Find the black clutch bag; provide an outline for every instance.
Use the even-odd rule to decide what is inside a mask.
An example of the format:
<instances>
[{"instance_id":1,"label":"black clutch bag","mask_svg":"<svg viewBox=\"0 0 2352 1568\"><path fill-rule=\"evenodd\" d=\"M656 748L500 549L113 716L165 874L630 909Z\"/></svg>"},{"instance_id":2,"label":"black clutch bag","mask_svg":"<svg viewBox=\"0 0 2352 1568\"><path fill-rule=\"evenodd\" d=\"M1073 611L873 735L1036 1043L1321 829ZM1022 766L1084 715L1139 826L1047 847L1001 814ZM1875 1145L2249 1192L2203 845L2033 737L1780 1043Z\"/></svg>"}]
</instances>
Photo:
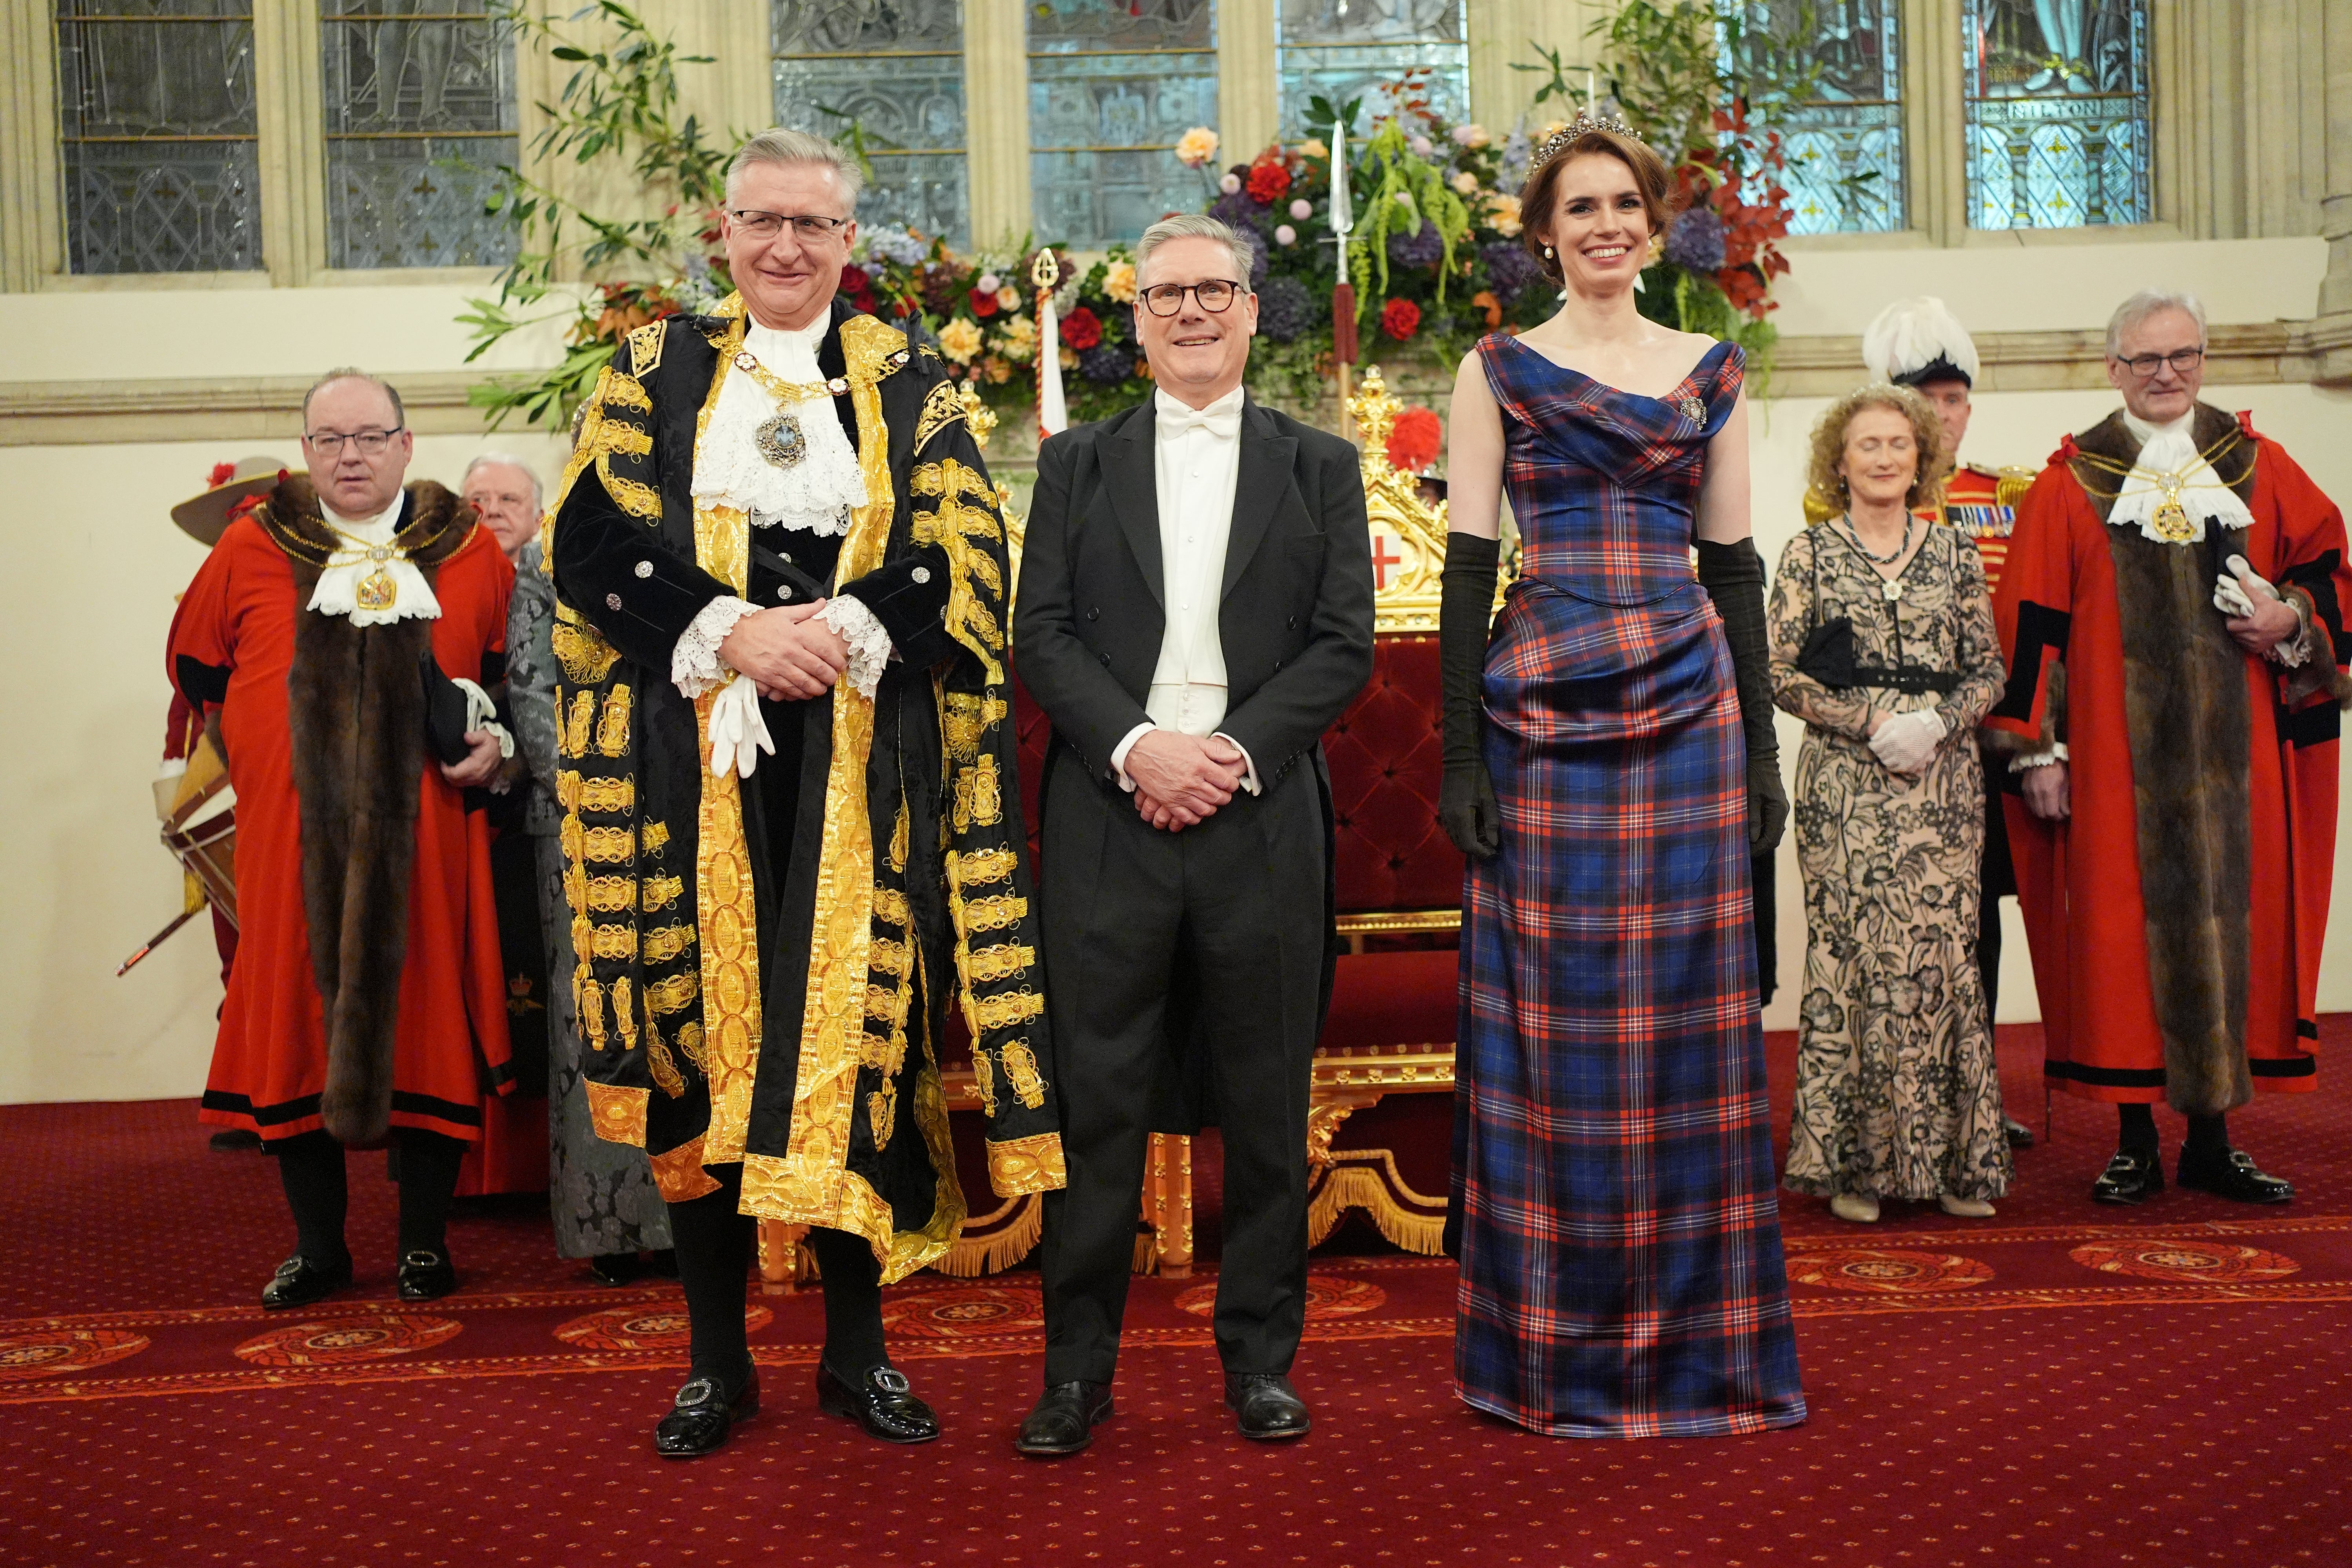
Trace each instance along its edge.
<instances>
[{"instance_id":1,"label":"black clutch bag","mask_svg":"<svg viewBox=\"0 0 2352 1568\"><path fill-rule=\"evenodd\" d=\"M1796 659L1796 669L1831 689L1844 690L1857 685L1853 627L1851 617L1840 616L1813 626Z\"/></svg>"},{"instance_id":2,"label":"black clutch bag","mask_svg":"<svg viewBox=\"0 0 2352 1568\"><path fill-rule=\"evenodd\" d=\"M467 697L443 671L430 650L420 656L420 672L425 694L427 742L429 748L443 764L453 766L466 760L470 749L466 741L467 709Z\"/></svg>"}]
</instances>

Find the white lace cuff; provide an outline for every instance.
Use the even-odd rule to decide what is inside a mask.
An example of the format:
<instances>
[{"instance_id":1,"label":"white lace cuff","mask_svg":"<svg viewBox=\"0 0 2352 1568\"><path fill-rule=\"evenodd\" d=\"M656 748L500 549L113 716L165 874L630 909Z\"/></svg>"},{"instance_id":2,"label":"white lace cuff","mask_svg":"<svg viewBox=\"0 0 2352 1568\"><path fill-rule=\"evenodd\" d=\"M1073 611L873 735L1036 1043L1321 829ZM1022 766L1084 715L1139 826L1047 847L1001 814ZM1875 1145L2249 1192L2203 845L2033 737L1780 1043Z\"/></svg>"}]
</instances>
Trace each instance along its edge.
<instances>
[{"instance_id":1,"label":"white lace cuff","mask_svg":"<svg viewBox=\"0 0 2352 1568\"><path fill-rule=\"evenodd\" d=\"M719 658L719 647L740 620L757 612L758 606L739 598L722 595L709 603L680 636L673 650L671 671L673 682L681 694L691 700L724 682L731 672Z\"/></svg>"},{"instance_id":2,"label":"white lace cuff","mask_svg":"<svg viewBox=\"0 0 2352 1568\"><path fill-rule=\"evenodd\" d=\"M2046 751L2019 755L2011 760L2009 770L2012 773L2021 773L2043 766L2068 762L2070 753L2065 742L2058 742Z\"/></svg>"},{"instance_id":3,"label":"white lace cuff","mask_svg":"<svg viewBox=\"0 0 2352 1568\"><path fill-rule=\"evenodd\" d=\"M894 649L888 634L866 605L854 596L841 595L828 600L817 617L845 640L849 647L848 679L860 694L870 700L875 697L880 677Z\"/></svg>"},{"instance_id":4,"label":"white lace cuff","mask_svg":"<svg viewBox=\"0 0 2352 1568\"><path fill-rule=\"evenodd\" d=\"M2295 635L2282 639L2269 649L2269 658L2287 668L2300 668L2311 658L2315 642L2310 617L2299 595L2291 593L2281 599L2297 616L2298 626Z\"/></svg>"}]
</instances>

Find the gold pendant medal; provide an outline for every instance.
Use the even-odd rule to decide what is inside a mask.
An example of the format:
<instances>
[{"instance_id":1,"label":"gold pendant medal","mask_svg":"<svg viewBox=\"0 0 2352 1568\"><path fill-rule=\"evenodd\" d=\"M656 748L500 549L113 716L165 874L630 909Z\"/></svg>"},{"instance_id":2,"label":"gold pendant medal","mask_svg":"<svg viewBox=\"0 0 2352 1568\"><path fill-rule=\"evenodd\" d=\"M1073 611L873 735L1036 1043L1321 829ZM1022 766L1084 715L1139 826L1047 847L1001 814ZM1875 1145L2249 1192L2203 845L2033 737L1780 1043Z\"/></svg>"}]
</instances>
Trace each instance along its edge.
<instances>
[{"instance_id":1,"label":"gold pendant medal","mask_svg":"<svg viewBox=\"0 0 2352 1568\"><path fill-rule=\"evenodd\" d=\"M391 608L396 601L397 585L383 565L391 556L390 548L378 546L368 550L368 558L375 563L375 568L359 583L355 594L356 607L365 611L378 612Z\"/></svg>"},{"instance_id":2,"label":"gold pendant medal","mask_svg":"<svg viewBox=\"0 0 2352 1568\"><path fill-rule=\"evenodd\" d=\"M795 416L790 412L780 412L761 424L755 434L755 444L762 458L774 468L788 470L799 465L806 456L808 446L807 437Z\"/></svg>"},{"instance_id":3,"label":"gold pendant medal","mask_svg":"<svg viewBox=\"0 0 2352 1568\"><path fill-rule=\"evenodd\" d=\"M2176 497L2169 497L2156 508L2149 521L2158 537L2166 542L2177 543L2191 542L2195 536L2196 531L2180 501Z\"/></svg>"}]
</instances>

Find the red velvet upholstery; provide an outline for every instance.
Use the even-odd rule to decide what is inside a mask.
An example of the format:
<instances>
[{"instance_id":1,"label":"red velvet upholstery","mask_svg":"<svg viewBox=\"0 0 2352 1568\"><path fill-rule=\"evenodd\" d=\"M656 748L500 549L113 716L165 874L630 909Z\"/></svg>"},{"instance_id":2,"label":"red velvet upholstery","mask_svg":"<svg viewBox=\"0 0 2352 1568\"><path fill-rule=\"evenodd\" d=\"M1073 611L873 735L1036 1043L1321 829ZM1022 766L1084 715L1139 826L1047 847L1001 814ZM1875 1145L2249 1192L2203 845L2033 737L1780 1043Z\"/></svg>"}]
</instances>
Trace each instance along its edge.
<instances>
[{"instance_id":1,"label":"red velvet upholstery","mask_svg":"<svg viewBox=\"0 0 2352 1568\"><path fill-rule=\"evenodd\" d=\"M1343 912L1455 908L1462 898L1464 860L1438 826L1442 708L1436 637L1391 635L1376 639L1375 668L1368 685L1324 738L1336 818L1338 909Z\"/></svg>"},{"instance_id":2,"label":"red velvet upholstery","mask_svg":"<svg viewBox=\"0 0 2352 1568\"><path fill-rule=\"evenodd\" d=\"M1331 1007L1320 1044L1328 1048L1407 1046L1425 1047L1451 1046L1457 1025L1457 952L1448 948L1437 951L1417 951L1342 955L1338 961Z\"/></svg>"}]
</instances>

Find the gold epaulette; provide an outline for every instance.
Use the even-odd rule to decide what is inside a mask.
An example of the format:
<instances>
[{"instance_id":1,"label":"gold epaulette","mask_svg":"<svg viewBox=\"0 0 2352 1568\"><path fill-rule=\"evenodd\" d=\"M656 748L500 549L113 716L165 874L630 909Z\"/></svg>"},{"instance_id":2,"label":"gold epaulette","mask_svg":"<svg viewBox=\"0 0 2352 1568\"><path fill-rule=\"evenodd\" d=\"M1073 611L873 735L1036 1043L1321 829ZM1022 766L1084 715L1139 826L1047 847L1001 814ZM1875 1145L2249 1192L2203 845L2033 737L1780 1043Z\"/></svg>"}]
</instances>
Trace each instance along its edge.
<instances>
[{"instance_id":1,"label":"gold epaulette","mask_svg":"<svg viewBox=\"0 0 2352 1568\"><path fill-rule=\"evenodd\" d=\"M1816 489L1809 487L1803 498L1802 507L1806 526L1814 526L1840 514L1843 509L1824 496Z\"/></svg>"},{"instance_id":2,"label":"gold epaulette","mask_svg":"<svg viewBox=\"0 0 2352 1568\"><path fill-rule=\"evenodd\" d=\"M1995 496L1996 505L2012 509L2020 505L2038 476L2034 470L2018 466L2004 466L1996 472L1997 483Z\"/></svg>"}]
</instances>

